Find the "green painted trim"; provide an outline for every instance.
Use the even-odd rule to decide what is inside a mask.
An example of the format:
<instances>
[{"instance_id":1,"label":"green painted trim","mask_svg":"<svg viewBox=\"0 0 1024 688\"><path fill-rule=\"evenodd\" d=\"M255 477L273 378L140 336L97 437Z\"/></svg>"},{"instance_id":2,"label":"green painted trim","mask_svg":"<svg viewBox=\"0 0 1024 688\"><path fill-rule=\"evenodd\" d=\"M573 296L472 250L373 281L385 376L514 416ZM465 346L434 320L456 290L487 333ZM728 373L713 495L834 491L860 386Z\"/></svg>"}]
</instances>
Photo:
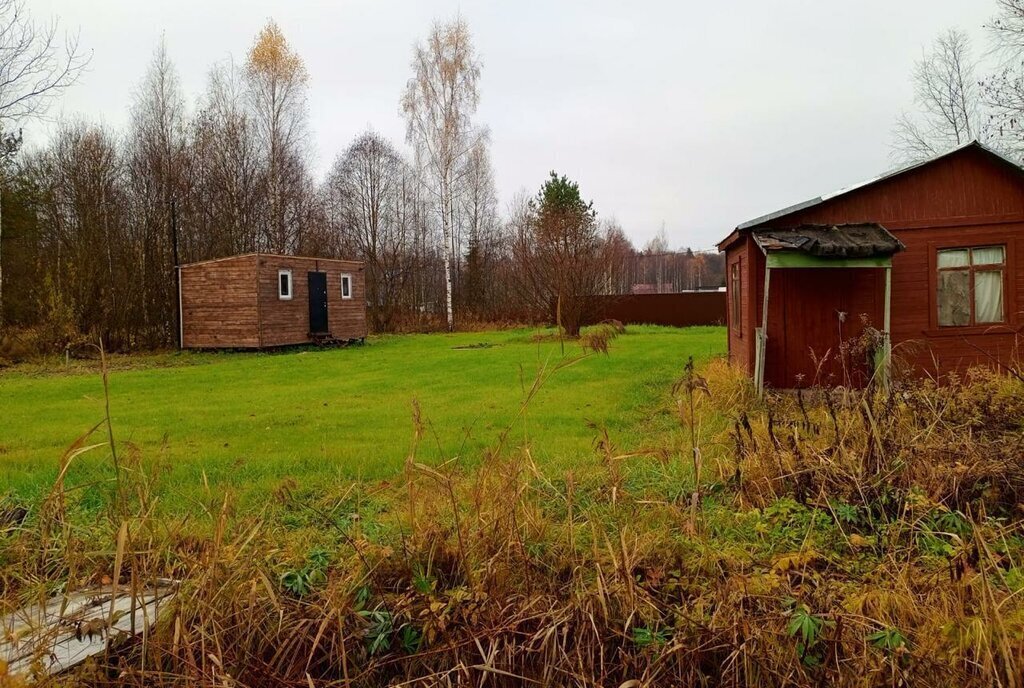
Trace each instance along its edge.
<instances>
[{"instance_id":1,"label":"green painted trim","mask_svg":"<svg viewBox=\"0 0 1024 688\"><path fill-rule=\"evenodd\" d=\"M884 268L891 267L891 256L878 256L866 258L823 258L795 251L771 251L766 254L766 267L771 268Z\"/></svg>"}]
</instances>

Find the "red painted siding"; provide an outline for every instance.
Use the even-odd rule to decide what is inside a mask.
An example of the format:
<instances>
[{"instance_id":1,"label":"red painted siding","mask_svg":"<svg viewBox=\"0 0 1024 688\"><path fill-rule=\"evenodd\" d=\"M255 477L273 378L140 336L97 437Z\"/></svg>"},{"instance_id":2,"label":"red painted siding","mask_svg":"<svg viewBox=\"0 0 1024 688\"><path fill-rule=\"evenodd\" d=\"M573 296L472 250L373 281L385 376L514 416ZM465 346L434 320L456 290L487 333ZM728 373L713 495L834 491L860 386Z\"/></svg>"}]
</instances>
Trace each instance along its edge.
<instances>
[{"instance_id":1,"label":"red painted siding","mask_svg":"<svg viewBox=\"0 0 1024 688\"><path fill-rule=\"evenodd\" d=\"M878 222L898 236L907 248L893 258L891 330L895 356L921 374L940 375L979 363L1010 363L1016 358L1024 314L1024 174L978 148L968 148L903 174L841 195L816 206L771 221L763 226L784 227L808 223ZM812 350L818 355L837 346L841 335L837 310L848 313L841 337L856 336L862 314L876 327L881 327L884 289L884 271L867 269L854 271L774 270L771 279L766 380L776 387L792 387L813 368ZM995 327L938 328L935 282L935 252L940 248L1004 243L1007 247L1004 294L1007 323ZM727 249L727 263L745 255L752 264L753 289L745 289L744 298L754 297L750 313L744 312L744 334L760 324L765 258L747 235ZM742 363L746 349L730 331L730 353L732 360ZM753 343L746 370L753 371Z\"/></svg>"},{"instance_id":2,"label":"red painted siding","mask_svg":"<svg viewBox=\"0 0 1024 688\"><path fill-rule=\"evenodd\" d=\"M749 373L753 374L754 346L754 327L751 323L753 284L753 277L750 247L752 243L748 237L727 255L726 268L727 300L728 347L730 362L741 367ZM733 323L732 300L732 270L734 265L738 265L740 277L740 323Z\"/></svg>"}]
</instances>

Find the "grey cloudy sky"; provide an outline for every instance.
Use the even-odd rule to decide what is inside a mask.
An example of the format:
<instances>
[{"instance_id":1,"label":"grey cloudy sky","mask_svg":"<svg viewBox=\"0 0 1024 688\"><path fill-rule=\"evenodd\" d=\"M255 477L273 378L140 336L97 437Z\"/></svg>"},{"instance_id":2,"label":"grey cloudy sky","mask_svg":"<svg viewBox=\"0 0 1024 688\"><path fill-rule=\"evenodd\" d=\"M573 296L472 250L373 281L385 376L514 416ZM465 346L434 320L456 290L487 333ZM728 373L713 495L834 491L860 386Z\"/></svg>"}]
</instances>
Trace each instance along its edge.
<instances>
[{"instance_id":1,"label":"grey cloudy sky","mask_svg":"<svg viewBox=\"0 0 1024 688\"><path fill-rule=\"evenodd\" d=\"M643 244L664 225L673 246L709 247L742 220L874 175L888 167L892 124L897 114L913 105L908 75L923 48L948 27L966 29L981 54L988 38L981 26L995 11L995 0L833 0L631 1L523 0L503 2L467 0L235 0L29 0L36 18L59 17L65 26L79 29L83 46L95 52L89 71L50 114L55 117L80 117L123 128L133 92L163 32L190 104L202 93L210 66L232 54L240 62L266 19L273 17L305 61L311 76L309 109L318 175L358 132L370 127L404 145L404 127L397 103L410 72L411 45L426 34L432 20L460 13L467 20L484 63L479 121L491 129L493 165L503 206L521 187L534 192L552 168L577 180L603 217L616 217L636 243ZM43 136L49 125L35 125L27 136Z\"/></svg>"}]
</instances>

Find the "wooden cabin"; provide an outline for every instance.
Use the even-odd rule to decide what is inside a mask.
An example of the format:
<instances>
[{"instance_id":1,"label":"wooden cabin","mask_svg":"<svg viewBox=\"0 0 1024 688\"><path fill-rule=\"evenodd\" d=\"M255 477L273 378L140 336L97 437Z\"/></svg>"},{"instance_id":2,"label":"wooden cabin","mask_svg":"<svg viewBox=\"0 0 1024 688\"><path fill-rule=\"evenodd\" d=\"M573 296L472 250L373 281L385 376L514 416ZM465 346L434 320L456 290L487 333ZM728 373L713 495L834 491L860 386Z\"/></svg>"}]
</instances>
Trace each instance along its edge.
<instances>
[{"instance_id":1,"label":"wooden cabin","mask_svg":"<svg viewBox=\"0 0 1024 688\"><path fill-rule=\"evenodd\" d=\"M300 344L361 341L367 333L364 265L358 261L252 253L182 265L179 269L180 336L182 348L265 348Z\"/></svg>"},{"instance_id":2,"label":"wooden cabin","mask_svg":"<svg viewBox=\"0 0 1024 688\"><path fill-rule=\"evenodd\" d=\"M940 377L976 364L999 366L1019 361L1024 302L1024 171L1016 162L979 143L973 141L951 151L890 172L862 184L791 206L739 225L718 247L726 254L728 345L730 360L755 377L758 387L793 388L819 384L863 384L870 374L885 374L891 361L901 362L918 374ZM871 337L876 346L862 346ZM873 347L875 356L864 356Z\"/></svg>"}]
</instances>

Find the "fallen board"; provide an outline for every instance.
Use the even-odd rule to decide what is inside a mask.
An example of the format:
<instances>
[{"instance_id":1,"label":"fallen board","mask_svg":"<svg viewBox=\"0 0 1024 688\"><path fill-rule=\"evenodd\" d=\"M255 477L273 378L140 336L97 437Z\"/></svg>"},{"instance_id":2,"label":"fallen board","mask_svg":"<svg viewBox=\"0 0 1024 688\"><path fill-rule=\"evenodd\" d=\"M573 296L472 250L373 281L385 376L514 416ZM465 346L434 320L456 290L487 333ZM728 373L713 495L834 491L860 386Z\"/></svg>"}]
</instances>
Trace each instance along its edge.
<instances>
[{"instance_id":1,"label":"fallen board","mask_svg":"<svg viewBox=\"0 0 1024 688\"><path fill-rule=\"evenodd\" d=\"M154 625L162 608L172 600L177 590L176 581L159 580L156 585L132 591L122 586L99 586L53 597L44 603L31 604L0 619L0 660L6 662L9 675L36 673L52 675L66 670L93 656L104 653L111 645L129 637L147 633Z\"/></svg>"}]
</instances>

